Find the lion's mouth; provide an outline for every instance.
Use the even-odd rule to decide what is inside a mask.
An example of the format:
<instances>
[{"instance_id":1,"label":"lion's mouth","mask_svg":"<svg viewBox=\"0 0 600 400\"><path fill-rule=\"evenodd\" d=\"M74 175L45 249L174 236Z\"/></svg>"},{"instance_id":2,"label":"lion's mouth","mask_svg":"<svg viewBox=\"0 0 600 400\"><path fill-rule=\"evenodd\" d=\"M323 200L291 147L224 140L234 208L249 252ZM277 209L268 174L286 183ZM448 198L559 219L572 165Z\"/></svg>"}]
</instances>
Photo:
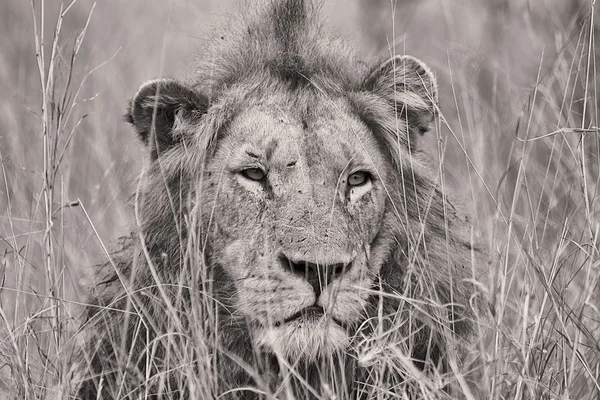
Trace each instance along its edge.
<instances>
[{"instance_id":1,"label":"lion's mouth","mask_svg":"<svg viewBox=\"0 0 600 400\"><path fill-rule=\"evenodd\" d=\"M345 324L329 315L326 316L324 309L320 306L314 305L300 310L294 314L275 324L275 326L279 326L295 321L300 321L308 323L312 322L316 322L320 320L325 317L329 318L333 322L345 328Z\"/></svg>"},{"instance_id":2,"label":"lion's mouth","mask_svg":"<svg viewBox=\"0 0 600 400\"><path fill-rule=\"evenodd\" d=\"M303 319L307 321L314 321L320 319L324 315L324 311L322 307L314 305L303 309L297 312L288 318L284 319L283 323L287 323L299 319Z\"/></svg>"}]
</instances>

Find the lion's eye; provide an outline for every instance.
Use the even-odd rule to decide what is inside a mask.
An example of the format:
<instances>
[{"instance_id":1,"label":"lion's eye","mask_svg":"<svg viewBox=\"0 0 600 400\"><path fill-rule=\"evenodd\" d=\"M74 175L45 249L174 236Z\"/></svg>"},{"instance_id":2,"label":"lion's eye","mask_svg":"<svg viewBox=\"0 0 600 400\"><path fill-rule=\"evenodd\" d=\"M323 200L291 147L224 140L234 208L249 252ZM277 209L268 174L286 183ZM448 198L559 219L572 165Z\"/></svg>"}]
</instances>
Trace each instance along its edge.
<instances>
[{"instance_id":1,"label":"lion's eye","mask_svg":"<svg viewBox=\"0 0 600 400\"><path fill-rule=\"evenodd\" d=\"M243 171L242 169L241 174L248 179L256 181L262 181L266 176L266 174L262 169L258 168L249 168L244 170Z\"/></svg>"},{"instance_id":2,"label":"lion's eye","mask_svg":"<svg viewBox=\"0 0 600 400\"><path fill-rule=\"evenodd\" d=\"M353 173L348 177L348 185L351 186L361 186L365 184L369 181L370 177L369 173L362 171L358 171Z\"/></svg>"}]
</instances>

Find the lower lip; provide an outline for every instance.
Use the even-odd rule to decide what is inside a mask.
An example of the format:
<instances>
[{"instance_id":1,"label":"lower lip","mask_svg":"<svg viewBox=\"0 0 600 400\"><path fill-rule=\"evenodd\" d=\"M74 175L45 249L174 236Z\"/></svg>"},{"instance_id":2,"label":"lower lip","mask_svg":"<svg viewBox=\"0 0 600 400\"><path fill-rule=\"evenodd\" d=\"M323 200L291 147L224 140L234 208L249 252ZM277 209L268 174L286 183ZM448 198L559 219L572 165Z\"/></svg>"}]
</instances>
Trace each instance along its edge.
<instances>
[{"instance_id":1,"label":"lower lip","mask_svg":"<svg viewBox=\"0 0 600 400\"><path fill-rule=\"evenodd\" d=\"M276 326L280 326L291 322L296 321L314 322L320 319L325 315L322 307L312 306L302 310L287 318L281 323L276 324ZM329 316L330 320L340 326L345 327L345 325L336 319Z\"/></svg>"},{"instance_id":2,"label":"lower lip","mask_svg":"<svg viewBox=\"0 0 600 400\"><path fill-rule=\"evenodd\" d=\"M311 320L315 320L319 318L324 315L323 308L315 306L311 306L300 311L285 319L282 323L287 323L296 320L300 319Z\"/></svg>"}]
</instances>

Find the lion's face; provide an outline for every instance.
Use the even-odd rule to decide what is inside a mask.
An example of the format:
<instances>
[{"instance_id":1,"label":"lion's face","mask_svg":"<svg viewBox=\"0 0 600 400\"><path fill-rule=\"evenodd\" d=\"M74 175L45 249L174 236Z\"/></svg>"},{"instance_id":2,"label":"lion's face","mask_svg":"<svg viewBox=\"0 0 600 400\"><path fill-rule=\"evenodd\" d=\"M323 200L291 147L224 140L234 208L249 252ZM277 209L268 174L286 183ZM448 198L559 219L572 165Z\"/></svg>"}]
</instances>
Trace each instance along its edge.
<instances>
[{"instance_id":1,"label":"lion's face","mask_svg":"<svg viewBox=\"0 0 600 400\"><path fill-rule=\"evenodd\" d=\"M236 308L247 320L255 342L265 349L290 357L316 357L344 347L348 343L347 327L363 318L365 302L379 266L370 261L376 239L382 225L387 197L384 184L388 170L383 156L371 132L352 112L345 100L315 97L315 101L303 110L295 109L293 99L283 94L262 99L236 116L228 127L208 167L208 186L216 187L206 212L211 214L214 222L210 234L214 259L234 281L237 291Z\"/></svg>"},{"instance_id":2,"label":"lion's face","mask_svg":"<svg viewBox=\"0 0 600 400\"><path fill-rule=\"evenodd\" d=\"M409 162L397 156L404 154L409 158L409 132L424 132L432 119L436 85L433 75L421 62L411 57L401 56L377 66L350 90L342 91L330 87L328 93L305 87L295 90L271 81L263 90L255 90L255 83L222 88L223 92L211 100L202 90L171 80L159 80L144 84L131 103L130 118L143 142L149 145L152 164L147 183L145 229L147 237L169 238L166 257L176 257L180 227L196 229L188 223L197 220L207 244L201 250L214 270L218 269L217 287L227 284L227 292L222 300L235 323L248 328L254 344L264 351L277 353L285 357L312 360L346 348L350 338L365 319L369 298L378 285L379 271L393 248L404 246L391 227L397 224L404 195L398 192L405 171L397 165ZM191 208L201 217L189 219L184 215L179 225L173 223L172 210L181 209L175 203L193 198ZM155 190L166 185L168 190ZM394 276L399 285L401 278Z\"/></svg>"}]
</instances>

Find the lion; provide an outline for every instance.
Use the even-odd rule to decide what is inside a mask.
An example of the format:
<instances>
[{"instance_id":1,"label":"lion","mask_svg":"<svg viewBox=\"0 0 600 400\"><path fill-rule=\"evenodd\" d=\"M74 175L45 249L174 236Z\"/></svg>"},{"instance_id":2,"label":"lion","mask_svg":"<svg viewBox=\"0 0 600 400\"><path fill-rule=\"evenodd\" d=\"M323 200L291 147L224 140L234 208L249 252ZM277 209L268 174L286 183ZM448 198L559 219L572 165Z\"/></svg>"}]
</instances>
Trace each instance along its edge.
<instances>
[{"instance_id":1,"label":"lion","mask_svg":"<svg viewBox=\"0 0 600 400\"><path fill-rule=\"evenodd\" d=\"M83 330L86 335L79 371L78 399L331 398L371 398L411 392L411 373L433 374L446 372L448 362L472 336L478 305L471 267L480 250L471 243L462 214L456 210L429 171L429 160L419 149L420 136L432 128L438 110L435 74L420 60L404 54L374 63L363 62L343 39L325 33L316 4L301 0L273 0L244 13L243 21L230 24L208 41L190 82L161 78L144 83L131 101L126 117L148 152L148 164L141 177L135 200L136 227L110 262L100 268L102 281L92 293Z\"/></svg>"}]
</instances>

